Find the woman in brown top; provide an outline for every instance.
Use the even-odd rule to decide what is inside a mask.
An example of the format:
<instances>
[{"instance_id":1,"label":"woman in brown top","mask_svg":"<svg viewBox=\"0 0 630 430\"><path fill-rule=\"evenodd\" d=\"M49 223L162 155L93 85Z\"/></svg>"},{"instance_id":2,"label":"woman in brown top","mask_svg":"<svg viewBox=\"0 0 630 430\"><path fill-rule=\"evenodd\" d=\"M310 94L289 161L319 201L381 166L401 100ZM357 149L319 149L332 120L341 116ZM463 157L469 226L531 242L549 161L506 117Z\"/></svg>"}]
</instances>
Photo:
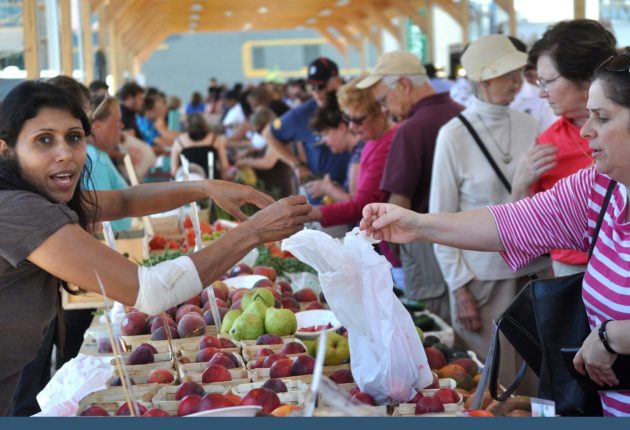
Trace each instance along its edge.
<instances>
[{"instance_id":1,"label":"woman in brown top","mask_svg":"<svg viewBox=\"0 0 630 430\"><path fill-rule=\"evenodd\" d=\"M44 333L58 308L57 289L60 279L95 292L100 292L95 273L99 274L110 298L148 313L158 313L199 292L216 279L254 247L265 242L282 239L301 228L310 208L303 197L292 197L273 203L273 199L251 188L221 181L149 184L116 191L83 191L78 185L89 176L90 162L86 155L86 136L90 134L89 122L79 102L60 89L42 82L27 81L17 86L8 94L0 107L0 336L3 346L0 350L0 415L8 414L14 389L22 369L36 354ZM199 252L148 268L140 267L103 245L88 232L98 222L165 211L208 196L240 220L242 224ZM238 209L248 201L264 209L248 219Z\"/></svg>"}]
</instances>

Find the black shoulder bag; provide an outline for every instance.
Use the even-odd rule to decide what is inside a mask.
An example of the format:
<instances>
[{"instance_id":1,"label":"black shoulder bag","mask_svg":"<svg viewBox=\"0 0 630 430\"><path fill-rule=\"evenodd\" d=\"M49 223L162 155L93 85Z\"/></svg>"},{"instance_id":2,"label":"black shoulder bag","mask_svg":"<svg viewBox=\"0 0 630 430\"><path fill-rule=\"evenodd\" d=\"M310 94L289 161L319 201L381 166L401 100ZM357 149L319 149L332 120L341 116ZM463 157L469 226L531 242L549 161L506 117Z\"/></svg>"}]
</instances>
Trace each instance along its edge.
<instances>
[{"instance_id":1,"label":"black shoulder bag","mask_svg":"<svg viewBox=\"0 0 630 430\"><path fill-rule=\"evenodd\" d=\"M467 129L479 147L482 152L485 156L502 183L510 194L512 192L510 183L509 182L492 157L483 142L480 138L476 131L472 126L468 120L460 113L457 116Z\"/></svg>"},{"instance_id":2,"label":"black shoulder bag","mask_svg":"<svg viewBox=\"0 0 630 430\"><path fill-rule=\"evenodd\" d=\"M596 391L583 389L566 366L561 349L566 348L579 348L591 330L587 319L582 297L582 285L584 273L574 275L544 279L533 279L521 290L511 304L493 324L493 334L486 364L489 382L489 392L495 400L504 401L515 391L524 376L527 365L539 376L538 397L555 401L557 413L561 415L602 415L601 401ZM524 361L513 383L501 395L497 393L500 358L499 330L504 335L522 357ZM616 182L612 181L608 188L597 222L589 252L589 259L592 254L603 219Z\"/></svg>"}]
</instances>

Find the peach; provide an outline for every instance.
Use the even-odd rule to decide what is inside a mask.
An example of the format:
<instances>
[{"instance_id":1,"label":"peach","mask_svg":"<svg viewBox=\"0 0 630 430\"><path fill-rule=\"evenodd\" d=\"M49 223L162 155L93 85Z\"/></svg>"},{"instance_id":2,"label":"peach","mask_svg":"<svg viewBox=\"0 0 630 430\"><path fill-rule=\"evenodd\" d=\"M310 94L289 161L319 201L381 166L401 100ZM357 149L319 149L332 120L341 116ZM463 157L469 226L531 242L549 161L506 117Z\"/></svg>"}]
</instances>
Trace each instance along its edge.
<instances>
[{"instance_id":1,"label":"peach","mask_svg":"<svg viewBox=\"0 0 630 430\"><path fill-rule=\"evenodd\" d=\"M127 402L124 402L119 408L116 413L116 416L127 416L131 415L129 410L129 406ZM145 413L147 412L147 408L141 404L137 402L134 402L136 406L136 410L139 414L141 416Z\"/></svg>"},{"instance_id":2,"label":"peach","mask_svg":"<svg viewBox=\"0 0 630 430\"><path fill-rule=\"evenodd\" d=\"M293 361L287 358L285 359L280 359L276 361L271 365L270 370L270 374L269 372L271 378L280 378L292 376L292 369Z\"/></svg>"},{"instance_id":3,"label":"peach","mask_svg":"<svg viewBox=\"0 0 630 430\"><path fill-rule=\"evenodd\" d=\"M277 394L271 390L264 388L256 388L258 389L253 389L246 395L245 395L241 401L241 405L258 405L263 407L262 412L269 414L281 404Z\"/></svg>"},{"instance_id":4,"label":"peach","mask_svg":"<svg viewBox=\"0 0 630 430\"><path fill-rule=\"evenodd\" d=\"M199 346L199 350L209 347L220 348L221 346L217 337L210 335L205 335L200 339Z\"/></svg>"},{"instance_id":5,"label":"peach","mask_svg":"<svg viewBox=\"0 0 630 430\"><path fill-rule=\"evenodd\" d=\"M273 378L269 379L263 384L261 388L266 388L271 390L277 393L285 392L289 392L286 385L282 380Z\"/></svg>"},{"instance_id":6,"label":"peach","mask_svg":"<svg viewBox=\"0 0 630 430\"><path fill-rule=\"evenodd\" d=\"M206 393L201 385L193 381L187 381L178 386L175 395L175 400L181 400L185 397L194 394L200 396L202 396Z\"/></svg>"},{"instance_id":7,"label":"peach","mask_svg":"<svg viewBox=\"0 0 630 430\"><path fill-rule=\"evenodd\" d=\"M437 390L437 392L433 396L438 398L443 404L452 403L458 403L460 399L459 395L454 389L444 387Z\"/></svg>"},{"instance_id":8,"label":"peach","mask_svg":"<svg viewBox=\"0 0 630 430\"><path fill-rule=\"evenodd\" d=\"M185 304L178 309L176 315L175 322L178 323L184 315L191 312L195 312L199 314L201 316L203 316L203 310L198 306L191 304Z\"/></svg>"},{"instance_id":9,"label":"peach","mask_svg":"<svg viewBox=\"0 0 630 430\"><path fill-rule=\"evenodd\" d=\"M142 343L135 348L138 349L146 349L150 350L153 354L157 354L158 352L158 350L152 345L148 343Z\"/></svg>"},{"instance_id":10,"label":"peach","mask_svg":"<svg viewBox=\"0 0 630 430\"><path fill-rule=\"evenodd\" d=\"M185 302L187 304L191 304L201 308L202 305L201 294L197 294L193 296Z\"/></svg>"},{"instance_id":11,"label":"peach","mask_svg":"<svg viewBox=\"0 0 630 430\"><path fill-rule=\"evenodd\" d=\"M290 416L293 412L301 411L302 407L297 405L286 404L280 406L272 411L271 415L278 417Z\"/></svg>"},{"instance_id":12,"label":"peach","mask_svg":"<svg viewBox=\"0 0 630 430\"><path fill-rule=\"evenodd\" d=\"M291 372L292 376L312 374L314 370L315 363L315 359L307 355L301 355L296 358L291 367Z\"/></svg>"},{"instance_id":13,"label":"peach","mask_svg":"<svg viewBox=\"0 0 630 430\"><path fill-rule=\"evenodd\" d=\"M360 391L355 393L351 398L355 399L360 402L367 404L367 405L376 406L376 401L370 394L363 392Z\"/></svg>"},{"instance_id":14,"label":"peach","mask_svg":"<svg viewBox=\"0 0 630 430\"><path fill-rule=\"evenodd\" d=\"M273 287L273 285L274 285L272 281L268 279L260 279L254 284L253 288Z\"/></svg>"},{"instance_id":15,"label":"peach","mask_svg":"<svg viewBox=\"0 0 630 430\"><path fill-rule=\"evenodd\" d=\"M232 303L233 303L242 299L242 298L246 293L250 291L249 289L241 288L232 291L230 295L230 299Z\"/></svg>"},{"instance_id":16,"label":"peach","mask_svg":"<svg viewBox=\"0 0 630 430\"><path fill-rule=\"evenodd\" d=\"M171 384L174 380L173 374L169 370L165 369L155 369L148 373L147 383Z\"/></svg>"},{"instance_id":17,"label":"peach","mask_svg":"<svg viewBox=\"0 0 630 430\"><path fill-rule=\"evenodd\" d=\"M268 345L283 344L283 341L281 337L276 335L268 334L263 334L257 338L256 345Z\"/></svg>"},{"instance_id":18,"label":"peach","mask_svg":"<svg viewBox=\"0 0 630 430\"><path fill-rule=\"evenodd\" d=\"M133 312L125 315L121 323L121 332L123 335L130 336L145 334L147 331L147 320L145 314L138 312Z\"/></svg>"},{"instance_id":19,"label":"peach","mask_svg":"<svg viewBox=\"0 0 630 430\"><path fill-rule=\"evenodd\" d=\"M300 308L298 302L292 298L288 299L287 298L283 298L281 302L282 308L288 309L292 310L296 312L300 310Z\"/></svg>"},{"instance_id":20,"label":"peach","mask_svg":"<svg viewBox=\"0 0 630 430\"><path fill-rule=\"evenodd\" d=\"M217 352L208 362L208 366L217 365L223 366L228 369L234 368L236 367L230 353L229 355L225 353L221 352Z\"/></svg>"},{"instance_id":21,"label":"peach","mask_svg":"<svg viewBox=\"0 0 630 430\"><path fill-rule=\"evenodd\" d=\"M221 337L220 339L219 337L220 348L236 348L236 346L232 340L225 338Z\"/></svg>"},{"instance_id":22,"label":"peach","mask_svg":"<svg viewBox=\"0 0 630 430\"><path fill-rule=\"evenodd\" d=\"M201 396L196 394L191 394L182 398L178 406L177 413L178 416L182 416L189 415L200 411L199 410L201 400Z\"/></svg>"},{"instance_id":23,"label":"peach","mask_svg":"<svg viewBox=\"0 0 630 430\"><path fill-rule=\"evenodd\" d=\"M159 408L151 408L142 415L144 417L169 417L170 415L165 411Z\"/></svg>"},{"instance_id":24,"label":"peach","mask_svg":"<svg viewBox=\"0 0 630 430\"><path fill-rule=\"evenodd\" d=\"M313 302L309 302L305 307L305 310L312 310L325 309L325 306L320 303L317 301L311 301Z\"/></svg>"},{"instance_id":25,"label":"peach","mask_svg":"<svg viewBox=\"0 0 630 430\"><path fill-rule=\"evenodd\" d=\"M128 364L132 365L136 365L152 363L154 362L154 354L152 350L148 348L144 348L138 347L129 354L128 360Z\"/></svg>"},{"instance_id":26,"label":"peach","mask_svg":"<svg viewBox=\"0 0 630 430\"><path fill-rule=\"evenodd\" d=\"M106 410L99 406L95 405L92 405L82 411L79 415L82 416L109 416L109 414Z\"/></svg>"},{"instance_id":27,"label":"peach","mask_svg":"<svg viewBox=\"0 0 630 430\"><path fill-rule=\"evenodd\" d=\"M299 302L308 302L317 301L317 296L313 290L309 288L305 288L295 292L294 295L295 299Z\"/></svg>"},{"instance_id":28,"label":"peach","mask_svg":"<svg viewBox=\"0 0 630 430\"><path fill-rule=\"evenodd\" d=\"M265 266L257 266L253 268L253 274L255 274L265 276L272 282L274 282L277 274L275 269L273 267Z\"/></svg>"},{"instance_id":29,"label":"peach","mask_svg":"<svg viewBox=\"0 0 630 430\"><path fill-rule=\"evenodd\" d=\"M232 267L228 273L228 277L234 277L245 274L252 274L253 272L252 268L246 264L242 263L240 263Z\"/></svg>"},{"instance_id":30,"label":"peach","mask_svg":"<svg viewBox=\"0 0 630 430\"><path fill-rule=\"evenodd\" d=\"M231 381L232 379L230 371L226 367L219 365L211 365L202 373L202 383L210 383Z\"/></svg>"},{"instance_id":31,"label":"peach","mask_svg":"<svg viewBox=\"0 0 630 430\"><path fill-rule=\"evenodd\" d=\"M151 340L157 341L158 340L167 340L167 333L165 328L164 327L160 327L154 331L151 336ZM178 339L179 335L176 328L169 326L169 328L170 334L172 339Z\"/></svg>"},{"instance_id":32,"label":"peach","mask_svg":"<svg viewBox=\"0 0 630 430\"><path fill-rule=\"evenodd\" d=\"M241 304L241 300L236 300L238 301L233 302L231 306L230 305L230 310L234 309L239 310L241 309L240 304Z\"/></svg>"},{"instance_id":33,"label":"peach","mask_svg":"<svg viewBox=\"0 0 630 430\"><path fill-rule=\"evenodd\" d=\"M462 366L455 364L450 364L445 366L438 370L438 376L441 378L450 378L454 379L457 383L457 387L466 390L470 390L473 386L472 379L466 370Z\"/></svg>"},{"instance_id":34,"label":"peach","mask_svg":"<svg viewBox=\"0 0 630 430\"><path fill-rule=\"evenodd\" d=\"M214 347L206 347L198 352L195 359L196 362L208 362L218 351L219 353L219 349Z\"/></svg>"},{"instance_id":35,"label":"peach","mask_svg":"<svg viewBox=\"0 0 630 430\"><path fill-rule=\"evenodd\" d=\"M415 409L415 414L419 415L427 413L431 413L444 412L444 407L438 398L434 397L422 397L417 401Z\"/></svg>"},{"instance_id":36,"label":"peach","mask_svg":"<svg viewBox=\"0 0 630 430\"><path fill-rule=\"evenodd\" d=\"M281 349L280 353L287 354L287 355L294 354L299 354L307 352L303 345L297 342L293 341L285 344L283 348Z\"/></svg>"},{"instance_id":37,"label":"peach","mask_svg":"<svg viewBox=\"0 0 630 430\"><path fill-rule=\"evenodd\" d=\"M417 404L418 400L425 396L420 392L416 391L416 393L413 398L407 401L406 403L410 403Z\"/></svg>"},{"instance_id":38,"label":"peach","mask_svg":"<svg viewBox=\"0 0 630 430\"><path fill-rule=\"evenodd\" d=\"M234 402L223 394L217 393L208 393L202 397L199 406L199 411L210 410L221 408L230 407L236 406Z\"/></svg>"},{"instance_id":39,"label":"peach","mask_svg":"<svg viewBox=\"0 0 630 430\"><path fill-rule=\"evenodd\" d=\"M454 361L450 363L453 364L459 365L465 369L471 377L475 377L477 375L478 371L478 366L472 359L468 358L461 358Z\"/></svg>"},{"instance_id":40,"label":"peach","mask_svg":"<svg viewBox=\"0 0 630 430\"><path fill-rule=\"evenodd\" d=\"M255 356L258 357L265 357L270 356L275 354L275 353L272 349L268 348L262 348L257 351Z\"/></svg>"},{"instance_id":41,"label":"peach","mask_svg":"<svg viewBox=\"0 0 630 430\"><path fill-rule=\"evenodd\" d=\"M259 357L255 359L257 360L252 361L250 365L250 368L253 369L258 368L262 368L264 367L263 364L266 357Z\"/></svg>"},{"instance_id":42,"label":"peach","mask_svg":"<svg viewBox=\"0 0 630 430\"><path fill-rule=\"evenodd\" d=\"M205 310L204 315L204 319L207 325L215 325L214 316L210 308L209 310ZM221 321L225 315L229 310L227 307L220 307L218 308L220 319L221 317Z\"/></svg>"},{"instance_id":43,"label":"peach","mask_svg":"<svg viewBox=\"0 0 630 430\"><path fill-rule=\"evenodd\" d=\"M204 318L195 312L191 312L182 316L178 323L177 327L177 331L180 338L184 338L191 337L200 336L204 334L206 329L206 324Z\"/></svg>"},{"instance_id":44,"label":"peach","mask_svg":"<svg viewBox=\"0 0 630 430\"><path fill-rule=\"evenodd\" d=\"M353 383L354 381L352 373L350 369L339 369L334 372L328 376L332 381L338 384Z\"/></svg>"},{"instance_id":45,"label":"peach","mask_svg":"<svg viewBox=\"0 0 630 430\"><path fill-rule=\"evenodd\" d=\"M264 359L262 367L265 368L269 368L277 361L281 359L284 359L289 358L284 354L273 354L275 355L268 356Z\"/></svg>"},{"instance_id":46,"label":"peach","mask_svg":"<svg viewBox=\"0 0 630 430\"><path fill-rule=\"evenodd\" d=\"M279 287L282 294L288 293L293 294L293 290L290 284L286 281L279 281L275 284Z\"/></svg>"},{"instance_id":47,"label":"peach","mask_svg":"<svg viewBox=\"0 0 630 430\"><path fill-rule=\"evenodd\" d=\"M439 369L445 366L447 363L443 353L436 348L432 347L425 348L425 354L426 354L429 366L432 369Z\"/></svg>"},{"instance_id":48,"label":"peach","mask_svg":"<svg viewBox=\"0 0 630 430\"><path fill-rule=\"evenodd\" d=\"M159 317L155 318L154 318L150 326L150 333L154 333L158 328L163 327L164 323L164 322L163 318ZM177 326L174 320L169 316L166 317L167 321L167 325L168 325L176 329Z\"/></svg>"}]
</instances>

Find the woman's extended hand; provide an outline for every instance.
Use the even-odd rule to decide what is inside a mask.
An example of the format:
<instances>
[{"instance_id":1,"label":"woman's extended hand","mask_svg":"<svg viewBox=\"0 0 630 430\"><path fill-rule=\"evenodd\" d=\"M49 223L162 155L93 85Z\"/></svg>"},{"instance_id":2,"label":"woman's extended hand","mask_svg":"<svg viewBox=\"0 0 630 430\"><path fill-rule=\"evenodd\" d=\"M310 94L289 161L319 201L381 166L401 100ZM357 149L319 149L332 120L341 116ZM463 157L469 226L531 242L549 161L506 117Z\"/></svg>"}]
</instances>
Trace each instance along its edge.
<instances>
[{"instance_id":1,"label":"woman's extended hand","mask_svg":"<svg viewBox=\"0 0 630 430\"><path fill-rule=\"evenodd\" d=\"M219 206L240 221L247 220L247 216L241 212L240 208L247 203L251 203L262 209L274 203L274 199L270 196L257 190L252 187L225 181L217 180L209 181L210 187L210 193L209 197L213 199Z\"/></svg>"},{"instance_id":2,"label":"woman's extended hand","mask_svg":"<svg viewBox=\"0 0 630 430\"><path fill-rule=\"evenodd\" d=\"M613 386L618 385L619 381L612 369L613 364L617 358L617 354L612 354L607 351L599 337L598 331L600 327L596 327L589 335L576 355L573 361L576 370L583 375L587 375L596 383L600 386L608 385Z\"/></svg>"},{"instance_id":3,"label":"woman's extended hand","mask_svg":"<svg viewBox=\"0 0 630 430\"><path fill-rule=\"evenodd\" d=\"M309 195L314 198L324 197L323 196L329 193L329 187L333 185L329 175L327 174L323 179L311 181L305 184L305 188Z\"/></svg>"},{"instance_id":4,"label":"woman's extended hand","mask_svg":"<svg viewBox=\"0 0 630 430\"><path fill-rule=\"evenodd\" d=\"M312 208L304 196L292 196L282 199L265 208L254 215L247 221L255 234L258 236L260 243L266 243L283 239L295 233L303 228L304 223L308 221L308 216Z\"/></svg>"},{"instance_id":5,"label":"woman's extended hand","mask_svg":"<svg viewBox=\"0 0 630 430\"><path fill-rule=\"evenodd\" d=\"M513 182L513 192L514 200L516 200L529 196L532 185L537 182L542 175L556 166L558 149L555 145L549 144L536 144L531 148L519 159Z\"/></svg>"},{"instance_id":6,"label":"woman's extended hand","mask_svg":"<svg viewBox=\"0 0 630 430\"><path fill-rule=\"evenodd\" d=\"M373 203L365 206L363 210L363 217L360 223L360 229L364 231L366 235L376 239L394 243L407 243L417 239L420 227L418 222L420 214L400 207L392 204L382 203Z\"/></svg>"}]
</instances>

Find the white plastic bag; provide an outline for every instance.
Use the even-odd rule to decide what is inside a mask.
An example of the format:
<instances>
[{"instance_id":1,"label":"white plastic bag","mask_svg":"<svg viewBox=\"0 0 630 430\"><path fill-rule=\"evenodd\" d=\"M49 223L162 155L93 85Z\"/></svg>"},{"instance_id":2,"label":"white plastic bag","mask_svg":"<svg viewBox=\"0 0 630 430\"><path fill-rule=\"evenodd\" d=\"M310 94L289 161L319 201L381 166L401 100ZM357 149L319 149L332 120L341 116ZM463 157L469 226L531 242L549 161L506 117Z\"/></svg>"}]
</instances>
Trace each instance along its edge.
<instances>
[{"instance_id":1,"label":"white plastic bag","mask_svg":"<svg viewBox=\"0 0 630 430\"><path fill-rule=\"evenodd\" d=\"M393 283L390 271L390 265L385 258L375 252L370 241L356 228L345 236L343 243L319 231L304 230L283 241L281 249L290 251L293 255L318 271L321 288L331 309L337 318L348 331L352 371L355 381L361 390L371 395L380 403L393 403L407 401L415 395L414 389L420 389L432 383L432 375L419 337L410 315L393 293Z\"/></svg>"}]
</instances>

